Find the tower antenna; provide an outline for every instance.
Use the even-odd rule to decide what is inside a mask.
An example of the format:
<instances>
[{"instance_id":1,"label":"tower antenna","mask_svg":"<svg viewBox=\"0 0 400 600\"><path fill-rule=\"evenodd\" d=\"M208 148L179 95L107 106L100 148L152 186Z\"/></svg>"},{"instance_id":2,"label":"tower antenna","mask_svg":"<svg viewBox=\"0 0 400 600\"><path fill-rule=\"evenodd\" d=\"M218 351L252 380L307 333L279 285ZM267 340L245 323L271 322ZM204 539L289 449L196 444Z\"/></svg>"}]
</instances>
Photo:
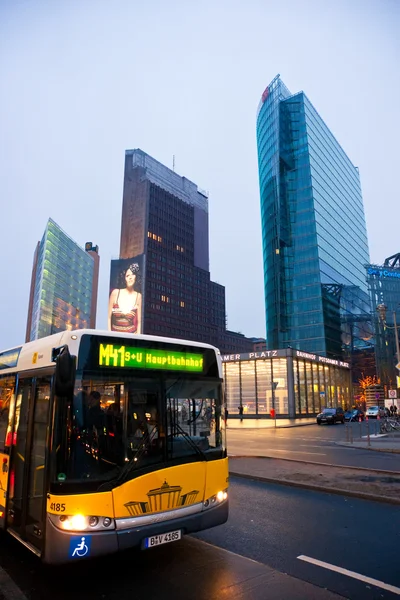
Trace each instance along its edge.
<instances>
[{"instance_id":1,"label":"tower antenna","mask_svg":"<svg viewBox=\"0 0 400 600\"><path fill-rule=\"evenodd\" d=\"M173 161L172 170L175 171L175 155L173 155Z\"/></svg>"}]
</instances>

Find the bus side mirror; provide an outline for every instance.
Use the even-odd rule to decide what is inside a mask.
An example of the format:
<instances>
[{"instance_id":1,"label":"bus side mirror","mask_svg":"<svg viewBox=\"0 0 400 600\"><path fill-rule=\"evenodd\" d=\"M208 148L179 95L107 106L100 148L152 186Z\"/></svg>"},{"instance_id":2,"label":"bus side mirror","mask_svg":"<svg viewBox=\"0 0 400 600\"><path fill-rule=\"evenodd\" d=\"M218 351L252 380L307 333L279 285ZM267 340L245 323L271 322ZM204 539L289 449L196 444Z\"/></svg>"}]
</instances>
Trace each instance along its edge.
<instances>
[{"instance_id":1,"label":"bus side mirror","mask_svg":"<svg viewBox=\"0 0 400 600\"><path fill-rule=\"evenodd\" d=\"M57 396L65 396L71 393L74 389L76 366L76 357L71 355L67 346L66 345L53 350L53 359L56 363L55 376L55 392Z\"/></svg>"}]
</instances>

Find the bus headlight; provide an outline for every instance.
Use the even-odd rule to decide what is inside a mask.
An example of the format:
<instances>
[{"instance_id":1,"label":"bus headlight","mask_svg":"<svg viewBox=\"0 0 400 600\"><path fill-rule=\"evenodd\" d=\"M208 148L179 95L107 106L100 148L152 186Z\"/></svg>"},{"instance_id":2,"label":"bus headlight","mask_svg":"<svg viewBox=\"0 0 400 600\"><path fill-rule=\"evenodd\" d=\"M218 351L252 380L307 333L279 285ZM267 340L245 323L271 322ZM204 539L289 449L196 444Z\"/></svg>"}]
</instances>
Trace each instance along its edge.
<instances>
[{"instance_id":1,"label":"bus headlight","mask_svg":"<svg viewBox=\"0 0 400 600\"><path fill-rule=\"evenodd\" d=\"M214 495L207 499L203 502L203 510L206 509L211 508L223 502L228 499L228 494L227 490L221 490Z\"/></svg>"},{"instance_id":2,"label":"bus headlight","mask_svg":"<svg viewBox=\"0 0 400 600\"><path fill-rule=\"evenodd\" d=\"M92 515L87 516L79 514L73 515L57 515L48 513L48 517L55 527L63 530L76 532L89 531L109 530L115 528L115 520L109 517Z\"/></svg>"}]
</instances>

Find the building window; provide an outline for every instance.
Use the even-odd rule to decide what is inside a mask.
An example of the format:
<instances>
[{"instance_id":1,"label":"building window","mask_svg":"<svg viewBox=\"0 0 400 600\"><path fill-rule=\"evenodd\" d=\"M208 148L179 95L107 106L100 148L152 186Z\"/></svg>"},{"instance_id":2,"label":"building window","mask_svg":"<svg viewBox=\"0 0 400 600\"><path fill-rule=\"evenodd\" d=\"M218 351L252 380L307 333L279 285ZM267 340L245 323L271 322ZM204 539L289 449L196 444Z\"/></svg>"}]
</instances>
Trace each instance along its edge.
<instances>
[{"instance_id":1,"label":"building window","mask_svg":"<svg viewBox=\"0 0 400 600\"><path fill-rule=\"evenodd\" d=\"M155 234L149 231L148 232L148 238L152 239L160 243L162 242L162 237Z\"/></svg>"}]
</instances>

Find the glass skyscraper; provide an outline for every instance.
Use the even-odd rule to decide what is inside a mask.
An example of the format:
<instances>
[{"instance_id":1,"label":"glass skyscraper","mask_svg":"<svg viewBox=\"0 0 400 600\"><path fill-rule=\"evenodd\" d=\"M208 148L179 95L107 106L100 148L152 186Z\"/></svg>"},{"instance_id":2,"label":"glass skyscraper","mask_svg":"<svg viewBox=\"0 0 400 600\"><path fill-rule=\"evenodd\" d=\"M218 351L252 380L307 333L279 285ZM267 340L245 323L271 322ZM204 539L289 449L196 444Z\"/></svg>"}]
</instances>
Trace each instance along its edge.
<instances>
[{"instance_id":1,"label":"glass skyscraper","mask_svg":"<svg viewBox=\"0 0 400 600\"><path fill-rule=\"evenodd\" d=\"M367 265L367 278L372 304L372 313L374 317L376 340L375 350L378 376L382 385L389 389L394 389L398 387L397 378L400 374L395 365L400 361L400 356L397 358L397 345L395 332L396 327L399 338L400 326L400 252L384 260L384 265ZM378 307L385 310L378 310Z\"/></svg>"},{"instance_id":2,"label":"glass skyscraper","mask_svg":"<svg viewBox=\"0 0 400 600\"><path fill-rule=\"evenodd\" d=\"M26 342L62 331L83 328L95 328L99 263L98 248L89 242L85 245L85 250L73 241L53 220L49 218L42 240L38 243L34 256L26 335Z\"/></svg>"},{"instance_id":3,"label":"glass skyscraper","mask_svg":"<svg viewBox=\"0 0 400 600\"><path fill-rule=\"evenodd\" d=\"M357 356L373 355L373 339L369 299L364 266L369 263L369 255L365 220L359 173L309 100L303 92L291 94L278 75L265 89L258 109L257 120L257 135L265 290L267 348L293 348L355 363Z\"/></svg>"}]
</instances>

